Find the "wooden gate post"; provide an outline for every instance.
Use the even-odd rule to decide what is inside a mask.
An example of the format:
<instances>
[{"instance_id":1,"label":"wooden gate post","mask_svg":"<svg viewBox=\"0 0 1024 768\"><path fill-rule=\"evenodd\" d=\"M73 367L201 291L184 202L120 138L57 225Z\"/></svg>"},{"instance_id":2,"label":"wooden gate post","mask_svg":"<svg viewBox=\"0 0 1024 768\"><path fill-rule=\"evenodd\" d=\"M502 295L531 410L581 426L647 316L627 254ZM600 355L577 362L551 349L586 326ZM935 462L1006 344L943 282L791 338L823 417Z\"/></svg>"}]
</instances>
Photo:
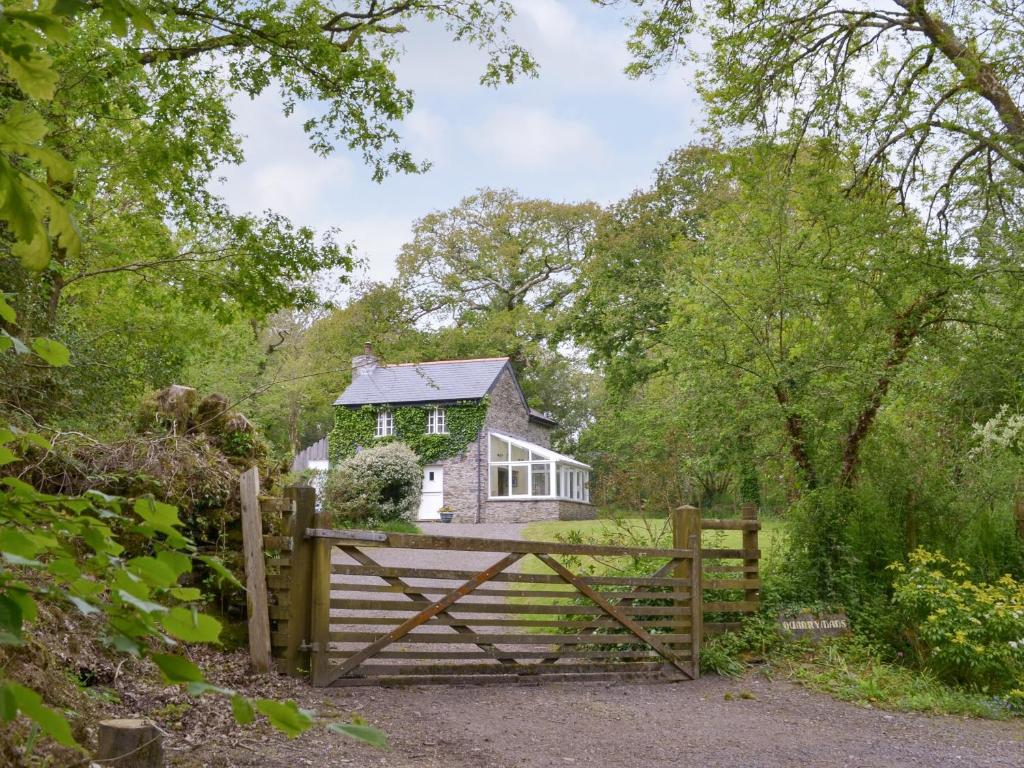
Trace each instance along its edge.
<instances>
[{"instance_id":1,"label":"wooden gate post","mask_svg":"<svg viewBox=\"0 0 1024 768\"><path fill-rule=\"evenodd\" d=\"M310 620L313 549L314 542L305 539L305 529L313 527L316 496L315 489L309 486L289 486L285 491L286 497L293 501L294 511L290 518L290 526L287 532L293 542L290 556L288 600L288 635L282 662L284 672L294 677L306 676L310 670L309 657Z\"/></svg>"},{"instance_id":2,"label":"wooden gate post","mask_svg":"<svg viewBox=\"0 0 1024 768\"><path fill-rule=\"evenodd\" d=\"M691 574L691 589L692 595L691 608L691 641L692 679L697 680L700 676L700 657L703 634L703 590L702 555L701 551L702 543L698 516L698 531L690 537L690 547L693 551Z\"/></svg>"},{"instance_id":3,"label":"wooden gate post","mask_svg":"<svg viewBox=\"0 0 1024 768\"><path fill-rule=\"evenodd\" d=\"M749 551L759 549L759 534L756 528L742 530L742 549ZM744 571L742 575L742 579L759 579L759 558L744 559ZM758 506L752 502L746 502L741 505L741 515L744 520L756 521L758 517ZM760 590L755 588L745 590L744 602L759 602Z\"/></svg>"},{"instance_id":4,"label":"wooden gate post","mask_svg":"<svg viewBox=\"0 0 1024 768\"><path fill-rule=\"evenodd\" d=\"M701 514L699 509L685 504L673 511L671 517L673 540L673 549L687 549L691 544L691 537L697 535L699 541L701 529ZM676 568L676 578L690 578L691 572L690 561L684 560Z\"/></svg>"},{"instance_id":5,"label":"wooden gate post","mask_svg":"<svg viewBox=\"0 0 1024 768\"><path fill-rule=\"evenodd\" d=\"M699 551L701 539L701 514L698 508L688 505L684 505L674 510L671 515L673 541L672 545L674 549L685 549L694 547L695 541L697 549L692 557L677 564L674 574L674 578L690 579L690 600L676 602L677 607L690 607L689 616L690 622L689 633L691 637L691 656L694 666L693 676L695 680L699 672L697 660L699 654L700 636L702 632L702 615L699 570L693 566L699 566ZM687 615L682 613L681 618Z\"/></svg>"},{"instance_id":6,"label":"wooden gate post","mask_svg":"<svg viewBox=\"0 0 1024 768\"><path fill-rule=\"evenodd\" d=\"M312 539L311 589L310 610L311 681L314 686L327 686L330 682L329 653L331 583L331 557L333 550L333 541L329 539ZM313 528L328 528L326 515L322 513L315 513Z\"/></svg>"},{"instance_id":7,"label":"wooden gate post","mask_svg":"<svg viewBox=\"0 0 1024 768\"><path fill-rule=\"evenodd\" d=\"M266 573L264 557L262 516L259 501L259 480L258 469L254 467L243 473L240 478L240 494L247 610L248 616L248 634L250 658L254 671L258 674L264 674L270 671L271 661L271 645Z\"/></svg>"}]
</instances>

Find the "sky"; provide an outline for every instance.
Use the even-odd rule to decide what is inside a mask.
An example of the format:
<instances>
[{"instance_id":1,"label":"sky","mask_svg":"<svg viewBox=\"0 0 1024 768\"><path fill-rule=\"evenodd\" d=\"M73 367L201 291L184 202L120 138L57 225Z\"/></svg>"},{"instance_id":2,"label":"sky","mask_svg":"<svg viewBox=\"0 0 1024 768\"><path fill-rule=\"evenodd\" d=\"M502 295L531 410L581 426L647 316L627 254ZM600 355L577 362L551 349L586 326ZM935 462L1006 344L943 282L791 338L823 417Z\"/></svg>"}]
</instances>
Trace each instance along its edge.
<instances>
[{"instance_id":1,"label":"sky","mask_svg":"<svg viewBox=\"0 0 1024 768\"><path fill-rule=\"evenodd\" d=\"M598 7L586 0L513 0L518 15L511 25L512 37L531 52L541 67L537 78L493 89L479 85L485 57L471 46L452 42L441 27L424 25L410 30L398 72L399 84L414 91L415 107L400 129L406 147L433 166L423 175L391 175L378 184L357 155L342 149L325 159L311 152L301 126L304 116L315 114L316 104L300 104L292 116L284 117L274 92L252 100L240 96L234 103L237 130L244 135L245 163L225 169L218 189L236 213L273 210L318 230L339 228L342 241L353 242L364 265L354 278L386 281L395 275L394 260L402 244L409 240L414 220L432 211L450 208L480 187L511 188L526 196L569 202L591 200L605 205L649 184L655 167L674 149L697 139L701 111L689 71L677 66L650 80L632 80L625 76L627 29L619 10Z\"/></svg>"}]
</instances>

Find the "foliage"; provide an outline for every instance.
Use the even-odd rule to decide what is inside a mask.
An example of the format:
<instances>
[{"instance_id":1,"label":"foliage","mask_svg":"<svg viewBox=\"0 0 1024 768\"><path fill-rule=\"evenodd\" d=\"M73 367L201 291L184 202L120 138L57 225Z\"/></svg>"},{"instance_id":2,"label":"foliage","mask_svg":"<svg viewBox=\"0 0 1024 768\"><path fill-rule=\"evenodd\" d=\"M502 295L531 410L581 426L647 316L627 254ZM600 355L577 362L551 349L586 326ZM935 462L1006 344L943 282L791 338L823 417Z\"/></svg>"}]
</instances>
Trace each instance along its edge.
<instances>
[{"instance_id":1,"label":"foliage","mask_svg":"<svg viewBox=\"0 0 1024 768\"><path fill-rule=\"evenodd\" d=\"M983 718L1004 719L1022 713L1017 695L1013 692L1004 696L997 696L965 690L945 684L928 671L915 670L894 662L887 652L857 636L825 643L816 647L789 646L772 658L773 665L796 681L812 689L826 693L838 699L872 707L886 709Z\"/></svg>"},{"instance_id":2,"label":"foliage","mask_svg":"<svg viewBox=\"0 0 1024 768\"><path fill-rule=\"evenodd\" d=\"M359 408L337 407L335 413L335 426L328 438L332 464L356 455L358 449L399 440L414 451L421 465L431 464L443 459L463 455L470 444L478 438L487 413L488 401L486 397L477 402L461 402L445 406L445 434L427 434L427 414L434 406L397 406L393 407L363 406ZM394 420L395 436L375 438L377 414L383 410L391 411Z\"/></svg>"},{"instance_id":3,"label":"foliage","mask_svg":"<svg viewBox=\"0 0 1024 768\"><path fill-rule=\"evenodd\" d=\"M64 604L93 619L99 635L113 650L135 656L146 656L158 667L166 684L183 685L194 695L213 693L229 698L237 721L243 725L252 721L254 708L264 714L275 727L294 737L314 724L313 713L298 709L294 703L252 698L208 684L199 668L183 656L172 652L181 643L219 643L221 622L200 611L204 595L200 589L180 585L197 563L212 571L221 580L238 582L217 558L198 552L194 543L184 533L176 508L149 497L129 500L90 489L80 496L44 494L19 478L7 474L0 484L0 645L19 646L25 642L25 628L37 617L40 602ZM41 694L3 676L0 680L0 721L8 723L21 715L34 722L41 732L62 746L81 750L64 715L44 704ZM15 464L34 451L52 451L52 445L39 434L10 426L0 429L0 467ZM34 346L50 363L65 364L68 355L56 341ZM130 554L122 542L132 539L148 542L141 553ZM9 322L17 318L1 296L0 309ZM380 734L349 733L366 741L379 741Z\"/></svg>"},{"instance_id":4,"label":"foliage","mask_svg":"<svg viewBox=\"0 0 1024 768\"><path fill-rule=\"evenodd\" d=\"M1019 182L1024 165L1024 105L1020 102L1021 72L1013 63L1021 57L1022 23L1012 3L945 0L931 3L901 2L882 8L827 2L742 0L697 6L684 0L621 0L639 8L629 46L635 58L628 70L636 76L658 69L687 51L689 34L699 29L711 35L700 84L714 126L724 131L752 129L764 135L815 139L824 135L858 145L857 182L884 173L907 204L925 209L930 225L966 224L1011 233L1020 214Z\"/></svg>"},{"instance_id":5,"label":"foliage","mask_svg":"<svg viewBox=\"0 0 1024 768\"><path fill-rule=\"evenodd\" d=\"M330 472L324 486L324 509L337 518L364 521L369 525L396 520L413 520L418 509L421 493L422 471L416 455L408 446L398 442L392 442L363 450L337 464Z\"/></svg>"},{"instance_id":6,"label":"foliage","mask_svg":"<svg viewBox=\"0 0 1024 768\"><path fill-rule=\"evenodd\" d=\"M1024 690L1024 585L1006 574L993 583L977 583L968 578L971 570L961 561L952 561L940 554L918 548L910 554L908 566L898 562L891 567L897 574L894 584L893 601L906 624L907 639L916 661L945 680L998 692L1014 688Z\"/></svg>"},{"instance_id":7,"label":"foliage","mask_svg":"<svg viewBox=\"0 0 1024 768\"><path fill-rule=\"evenodd\" d=\"M404 245L397 259L399 275L395 283L416 317L435 327L425 359L447 359L486 356L509 356L528 401L555 414L563 429L554 438L568 443L589 417L587 397L594 385L591 376L569 351L557 344L573 296L578 291L578 275L589 257L588 246L601 210L593 203L563 203L525 198L511 190L481 189L450 209L430 213L414 223L412 240Z\"/></svg>"},{"instance_id":8,"label":"foliage","mask_svg":"<svg viewBox=\"0 0 1024 768\"><path fill-rule=\"evenodd\" d=\"M746 672L750 664L764 660L783 646L783 639L774 620L766 615L758 614L744 619L740 629L709 638L701 647L700 659L702 672L709 671L727 677L740 677Z\"/></svg>"},{"instance_id":9,"label":"foliage","mask_svg":"<svg viewBox=\"0 0 1024 768\"><path fill-rule=\"evenodd\" d=\"M404 246L398 258L399 285L422 314L437 320L450 319L460 326L471 323L474 317L495 312L513 312L519 307L529 307L533 319L542 320L547 313L560 307L575 287L572 277L581 264L599 208L592 204L558 204L540 200L525 200L510 190L483 190L464 199L453 209L429 214L415 222L412 241ZM531 333L526 327L519 331Z\"/></svg>"}]
</instances>

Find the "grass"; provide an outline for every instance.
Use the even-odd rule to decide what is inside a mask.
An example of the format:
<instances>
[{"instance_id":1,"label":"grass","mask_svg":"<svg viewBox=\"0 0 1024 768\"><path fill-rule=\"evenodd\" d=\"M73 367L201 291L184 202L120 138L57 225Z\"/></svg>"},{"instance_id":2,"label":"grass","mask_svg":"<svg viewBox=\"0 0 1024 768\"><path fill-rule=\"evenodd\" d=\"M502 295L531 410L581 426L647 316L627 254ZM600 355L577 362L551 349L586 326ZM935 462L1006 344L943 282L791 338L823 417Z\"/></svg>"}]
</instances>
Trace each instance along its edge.
<instances>
[{"instance_id":1,"label":"grass","mask_svg":"<svg viewBox=\"0 0 1024 768\"><path fill-rule=\"evenodd\" d=\"M542 521L529 524L523 529L523 538L532 541L582 540L587 542L620 544L626 546L649 546L653 540L666 547L671 546L671 532L667 519L637 518L603 519L581 521ZM763 554L762 563L769 557L769 553L781 549L782 537L782 523L776 520L764 521L759 542ZM724 548L740 548L742 543L742 531L703 531L702 540L705 547ZM594 566L597 572L614 571L615 563L607 558L583 557L573 570L586 570L588 566ZM553 574L551 570L533 555L521 560L518 571L528 574ZM564 604L572 601L553 598L511 598L510 602L519 604L536 603L549 605ZM528 590L558 589L557 585L543 584L521 584L516 586ZM552 618L551 615L530 615L523 618ZM537 632L557 632L557 629L539 628Z\"/></svg>"},{"instance_id":2,"label":"grass","mask_svg":"<svg viewBox=\"0 0 1024 768\"><path fill-rule=\"evenodd\" d=\"M790 651L773 660L773 664L789 678L809 688L829 695L837 699L865 706L890 710L996 719L1009 719L1015 715L1004 700L993 695L968 691L946 685L927 672L908 668L883 661L880 656L854 637L848 640L823 645L800 654Z\"/></svg>"},{"instance_id":3,"label":"grass","mask_svg":"<svg viewBox=\"0 0 1024 768\"><path fill-rule=\"evenodd\" d=\"M419 534L423 531L413 522L402 519L391 520L380 523L362 520L349 520L342 519L333 521L334 527L343 529L352 528L350 529L372 530L385 532Z\"/></svg>"},{"instance_id":4,"label":"grass","mask_svg":"<svg viewBox=\"0 0 1024 768\"><path fill-rule=\"evenodd\" d=\"M671 546L671 532L665 519L622 518L618 520L601 519L581 521L542 521L529 524L523 529L523 538L532 541L556 541L576 530L588 541L601 541L622 526L634 530L639 537L647 536L649 531L657 535L660 543L666 546ZM777 519L762 519L762 528L760 532L759 545L762 551L761 568L767 567L772 558L781 554L784 539L783 522ZM702 531L703 547L730 548L740 548L742 543L742 531ZM531 558L529 566L543 568L539 562ZM524 572L546 572L546 570L533 571L529 568L524 568Z\"/></svg>"}]
</instances>

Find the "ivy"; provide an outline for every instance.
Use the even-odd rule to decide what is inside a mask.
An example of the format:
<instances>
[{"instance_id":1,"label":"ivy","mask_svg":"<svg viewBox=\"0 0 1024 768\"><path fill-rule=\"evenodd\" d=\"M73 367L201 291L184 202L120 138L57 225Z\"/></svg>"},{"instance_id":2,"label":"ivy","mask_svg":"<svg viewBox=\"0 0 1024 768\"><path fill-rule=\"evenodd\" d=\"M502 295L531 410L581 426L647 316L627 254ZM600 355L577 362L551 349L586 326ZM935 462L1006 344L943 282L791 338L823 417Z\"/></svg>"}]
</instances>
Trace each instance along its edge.
<instances>
[{"instance_id":1,"label":"ivy","mask_svg":"<svg viewBox=\"0 0 1024 768\"><path fill-rule=\"evenodd\" d=\"M427 414L435 407L419 405L393 407L365 405L359 408L338 407L335 413L335 425L328 439L331 465L336 464L355 454L358 448L398 441L405 443L418 455L421 464L429 464L464 453L481 432L489 403L488 398L478 401L466 401L445 407L446 434L427 434ZM395 436L383 438L375 437L377 414L383 410L391 410L394 419Z\"/></svg>"}]
</instances>

